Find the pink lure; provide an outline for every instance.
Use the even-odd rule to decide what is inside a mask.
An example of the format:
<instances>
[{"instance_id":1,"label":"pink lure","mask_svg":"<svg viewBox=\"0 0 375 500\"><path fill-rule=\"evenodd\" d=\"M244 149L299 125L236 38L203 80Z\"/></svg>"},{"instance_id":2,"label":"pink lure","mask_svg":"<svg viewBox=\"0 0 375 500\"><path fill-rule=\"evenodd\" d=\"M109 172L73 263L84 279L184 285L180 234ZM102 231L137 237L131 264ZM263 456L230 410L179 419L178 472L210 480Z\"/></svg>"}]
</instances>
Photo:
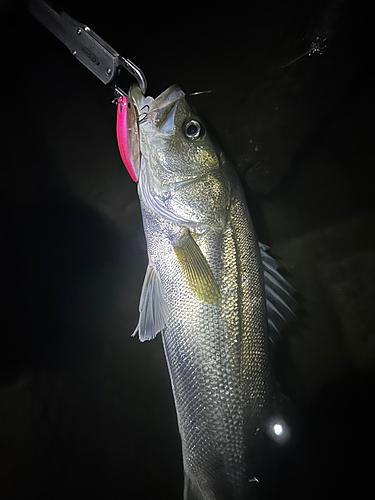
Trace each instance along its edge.
<instances>
[{"instance_id":1,"label":"pink lure","mask_svg":"<svg viewBox=\"0 0 375 500\"><path fill-rule=\"evenodd\" d=\"M126 168L134 182L138 182L140 167L140 147L137 112L136 109L130 99L126 96L122 96L118 99L117 110L117 119L116 130L118 145L121 157Z\"/></svg>"}]
</instances>

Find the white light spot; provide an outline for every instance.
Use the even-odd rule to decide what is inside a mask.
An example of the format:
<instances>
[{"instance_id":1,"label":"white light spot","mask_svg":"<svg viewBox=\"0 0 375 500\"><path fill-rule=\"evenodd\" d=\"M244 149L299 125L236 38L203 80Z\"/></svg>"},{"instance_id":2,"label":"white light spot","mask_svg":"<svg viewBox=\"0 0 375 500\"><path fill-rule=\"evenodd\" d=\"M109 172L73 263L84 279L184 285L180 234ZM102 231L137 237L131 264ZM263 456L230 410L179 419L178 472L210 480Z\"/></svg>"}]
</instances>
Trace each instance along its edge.
<instances>
[{"instance_id":1,"label":"white light spot","mask_svg":"<svg viewBox=\"0 0 375 500\"><path fill-rule=\"evenodd\" d=\"M282 436L284 432L284 430L282 424L276 423L273 426L273 432L274 432L276 436Z\"/></svg>"},{"instance_id":2,"label":"white light spot","mask_svg":"<svg viewBox=\"0 0 375 500\"><path fill-rule=\"evenodd\" d=\"M275 417L269 421L267 427L267 432L269 437L280 444L284 444L289 440L290 436L290 430L284 420L280 417Z\"/></svg>"}]
</instances>

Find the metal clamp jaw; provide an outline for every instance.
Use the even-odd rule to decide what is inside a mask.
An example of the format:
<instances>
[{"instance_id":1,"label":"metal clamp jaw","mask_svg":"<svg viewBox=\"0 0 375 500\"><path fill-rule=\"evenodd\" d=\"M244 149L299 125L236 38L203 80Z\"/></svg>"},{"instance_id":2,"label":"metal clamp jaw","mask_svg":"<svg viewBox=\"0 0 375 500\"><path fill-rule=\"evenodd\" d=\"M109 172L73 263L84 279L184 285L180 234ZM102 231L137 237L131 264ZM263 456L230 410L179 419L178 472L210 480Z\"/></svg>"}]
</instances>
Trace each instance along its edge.
<instances>
[{"instance_id":1,"label":"metal clamp jaw","mask_svg":"<svg viewBox=\"0 0 375 500\"><path fill-rule=\"evenodd\" d=\"M127 59L122 56L86 25L75 20L64 12L60 13L56 12L52 7L42 0L29 0L29 10L34 17L58 38L61 42L65 44L73 55L96 76L105 84L109 84L114 83L122 68L125 68L136 80L143 94L145 94L147 89L147 83L144 73L133 62Z\"/></svg>"}]
</instances>

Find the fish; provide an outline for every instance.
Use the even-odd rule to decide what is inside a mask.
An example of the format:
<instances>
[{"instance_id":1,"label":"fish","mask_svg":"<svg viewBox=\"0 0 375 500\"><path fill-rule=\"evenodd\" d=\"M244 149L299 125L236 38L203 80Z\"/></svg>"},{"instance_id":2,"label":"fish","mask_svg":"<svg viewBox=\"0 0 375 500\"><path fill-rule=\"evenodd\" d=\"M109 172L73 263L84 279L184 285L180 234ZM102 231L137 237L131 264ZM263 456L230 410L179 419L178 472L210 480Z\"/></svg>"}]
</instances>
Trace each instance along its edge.
<instances>
[{"instance_id":1,"label":"fish","mask_svg":"<svg viewBox=\"0 0 375 500\"><path fill-rule=\"evenodd\" d=\"M136 110L140 155L136 175L148 256L148 264L139 302L139 321L134 333L142 342L152 340L160 333L170 377L181 441L184 472L183 500L241 500L248 497L250 485L259 480L253 475L252 462L266 421L272 437L277 440L286 435L286 427L280 418L274 417L275 391L270 372L268 328L278 333L278 320L285 320L291 308L288 302L291 293L289 284L279 273L274 260L267 254L267 247L258 243L241 184L234 168L221 149L210 137L206 126L189 103L184 92L175 84L155 98L145 97L137 86L133 85L129 91L129 102ZM269 310L274 319L268 323Z\"/></svg>"}]
</instances>

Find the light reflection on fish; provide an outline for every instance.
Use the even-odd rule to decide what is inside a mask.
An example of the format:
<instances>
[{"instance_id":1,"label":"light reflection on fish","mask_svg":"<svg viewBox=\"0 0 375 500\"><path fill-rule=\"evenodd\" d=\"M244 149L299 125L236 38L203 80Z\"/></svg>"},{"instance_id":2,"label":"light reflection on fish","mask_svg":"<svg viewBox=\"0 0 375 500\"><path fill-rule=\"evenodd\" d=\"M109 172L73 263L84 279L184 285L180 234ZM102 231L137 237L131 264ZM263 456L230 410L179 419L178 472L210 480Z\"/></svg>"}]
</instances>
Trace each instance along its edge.
<instances>
[{"instance_id":1,"label":"light reflection on fish","mask_svg":"<svg viewBox=\"0 0 375 500\"><path fill-rule=\"evenodd\" d=\"M143 96L137 87L131 87L129 96L138 111L141 156L138 191L142 212L149 262L141 294L139 322L136 331L141 341L149 340L161 333L174 396L182 445L185 480L184 500L222 500L247 498L249 481L257 481L248 472L259 431L273 412L273 397L268 362L267 305L276 312L274 317L284 319L288 310L289 285L279 274L273 260L258 243L240 183L232 166L221 151L209 138L205 126L186 101L184 93L176 86L172 86L155 99ZM284 430L282 422L276 420L271 427L271 434L281 441ZM270 323L275 332L278 327L275 319Z\"/></svg>"}]
</instances>

